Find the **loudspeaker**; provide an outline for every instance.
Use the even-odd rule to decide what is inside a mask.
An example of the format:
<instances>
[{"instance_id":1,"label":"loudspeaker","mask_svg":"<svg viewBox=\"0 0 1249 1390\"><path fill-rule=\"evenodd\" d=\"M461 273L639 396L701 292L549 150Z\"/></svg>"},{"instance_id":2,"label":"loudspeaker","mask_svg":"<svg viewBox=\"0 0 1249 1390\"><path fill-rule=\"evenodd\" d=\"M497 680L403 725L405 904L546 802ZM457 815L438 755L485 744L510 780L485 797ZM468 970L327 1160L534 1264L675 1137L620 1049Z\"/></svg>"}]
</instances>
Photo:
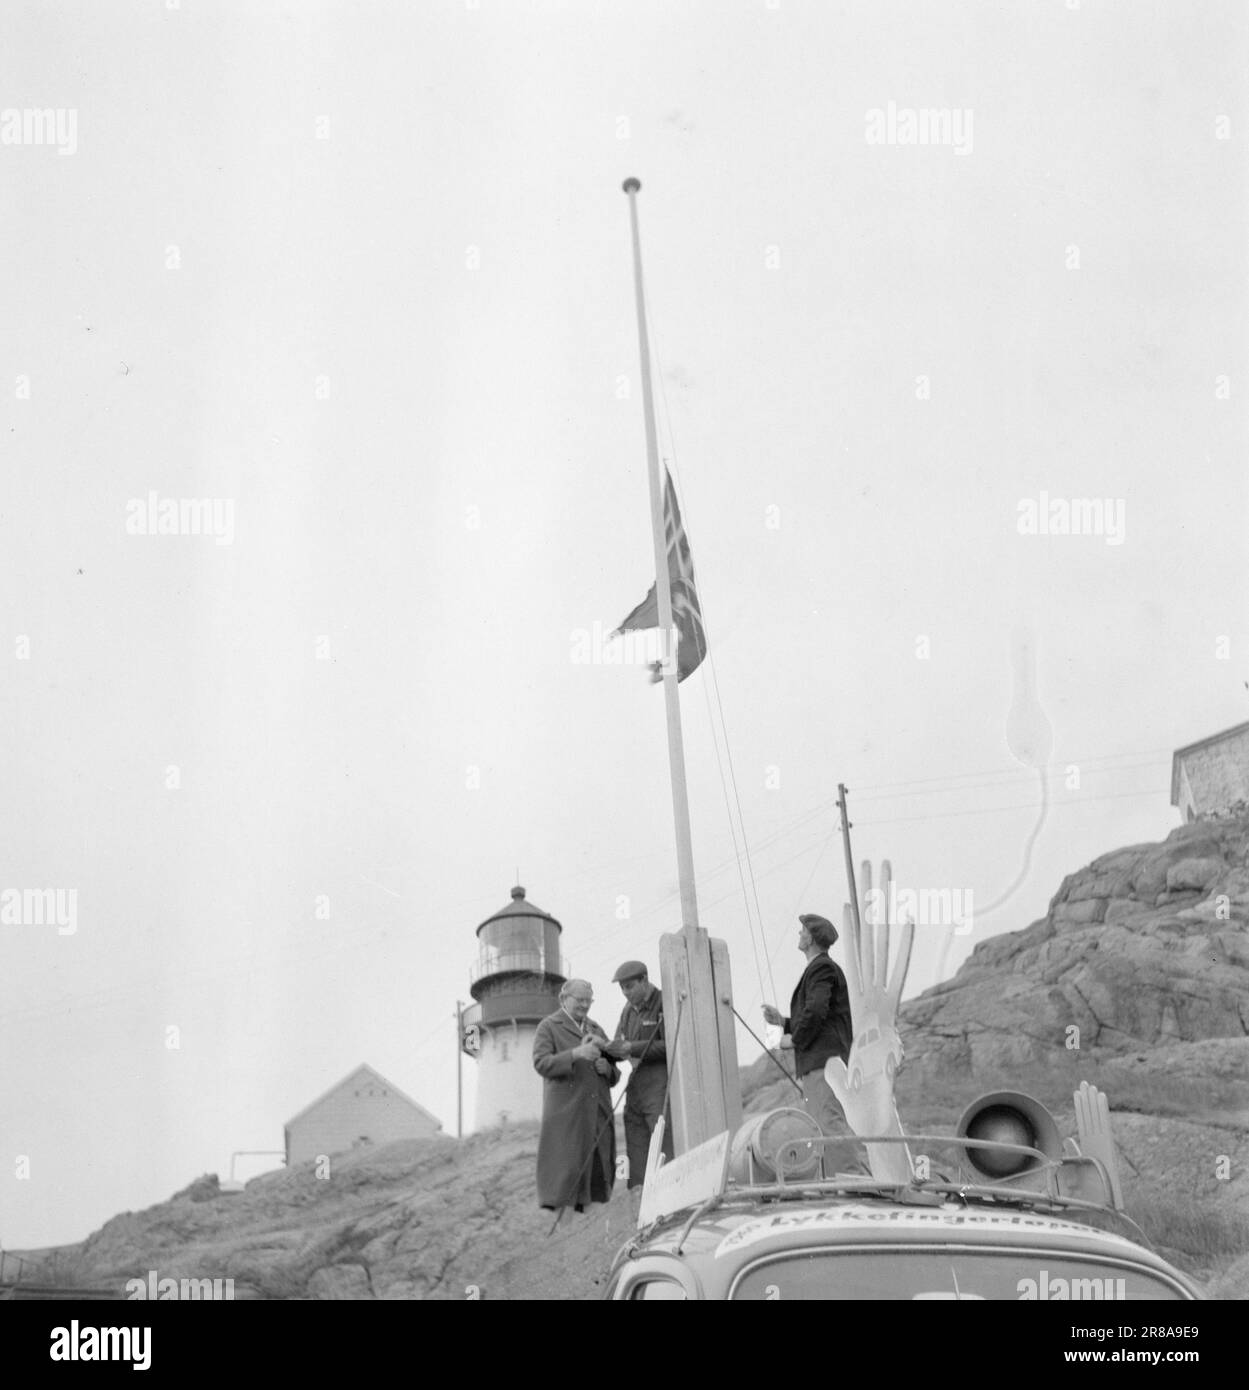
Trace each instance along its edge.
<instances>
[{"instance_id":1,"label":"loudspeaker","mask_svg":"<svg viewBox=\"0 0 1249 1390\"><path fill-rule=\"evenodd\" d=\"M1022 1092L1001 1091L982 1096L969 1105L957 1124L956 1137L1024 1146L1040 1151L1049 1160L1061 1160L1064 1148L1056 1123L1043 1104ZM967 1162L975 1172L989 1179L1027 1178L1042 1167L1034 1156L988 1148L969 1147L963 1150Z\"/></svg>"},{"instance_id":2,"label":"loudspeaker","mask_svg":"<svg viewBox=\"0 0 1249 1390\"><path fill-rule=\"evenodd\" d=\"M808 1112L794 1107L786 1107L749 1117L736 1132L731 1142L729 1165L730 1176L739 1184L777 1181L775 1162L779 1149L786 1181L809 1180L819 1175L822 1146L811 1142L821 1136L820 1126Z\"/></svg>"}]
</instances>

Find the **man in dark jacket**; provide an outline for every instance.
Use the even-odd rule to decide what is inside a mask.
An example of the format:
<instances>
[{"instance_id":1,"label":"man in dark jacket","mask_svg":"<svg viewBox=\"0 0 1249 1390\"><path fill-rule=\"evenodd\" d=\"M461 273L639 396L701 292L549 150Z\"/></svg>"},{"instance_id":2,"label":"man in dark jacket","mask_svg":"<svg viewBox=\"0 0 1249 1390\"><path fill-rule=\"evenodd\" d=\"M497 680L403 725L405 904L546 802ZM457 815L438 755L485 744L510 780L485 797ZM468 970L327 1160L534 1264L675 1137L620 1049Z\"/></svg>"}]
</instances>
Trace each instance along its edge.
<instances>
[{"instance_id":1,"label":"man in dark jacket","mask_svg":"<svg viewBox=\"0 0 1249 1390\"><path fill-rule=\"evenodd\" d=\"M650 983L646 966L641 961L631 960L621 965L612 979L619 984L626 1001L613 1042L606 1051L617 1061L630 1060L631 1073L626 1092L624 1127L629 1167L628 1188L632 1190L643 1185L652 1133L664 1107L668 1081L661 991ZM665 1130L662 1151L666 1158L672 1158L674 1149L670 1114L665 1116Z\"/></svg>"},{"instance_id":2,"label":"man in dark jacket","mask_svg":"<svg viewBox=\"0 0 1249 1390\"><path fill-rule=\"evenodd\" d=\"M602 1052L609 1042L603 1029L587 1017L594 995L589 982L572 978L560 990L560 1009L540 1022L536 1031L533 1052L534 1067L544 1078L543 1112L537 1163L538 1200L542 1208L555 1209L570 1205L580 1212L591 1202L608 1202L615 1177L615 1132L610 1091L619 1079L619 1068Z\"/></svg>"},{"instance_id":3,"label":"man in dark jacket","mask_svg":"<svg viewBox=\"0 0 1249 1390\"><path fill-rule=\"evenodd\" d=\"M781 1026L792 1038L798 1077L809 1113L816 1119L824 1133L843 1135L849 1132L842 1109L824 1077L825 1064L833 1055L847 1061L853 1036L847 981L840 967L828 957L828 949L838 940L838 932L829 920L816 914L800 915L798 945L808 962L791 1000L791 1016L785 1017L772 1005L762 1006L766 1023Z\"/></svg>"}]
</instances>

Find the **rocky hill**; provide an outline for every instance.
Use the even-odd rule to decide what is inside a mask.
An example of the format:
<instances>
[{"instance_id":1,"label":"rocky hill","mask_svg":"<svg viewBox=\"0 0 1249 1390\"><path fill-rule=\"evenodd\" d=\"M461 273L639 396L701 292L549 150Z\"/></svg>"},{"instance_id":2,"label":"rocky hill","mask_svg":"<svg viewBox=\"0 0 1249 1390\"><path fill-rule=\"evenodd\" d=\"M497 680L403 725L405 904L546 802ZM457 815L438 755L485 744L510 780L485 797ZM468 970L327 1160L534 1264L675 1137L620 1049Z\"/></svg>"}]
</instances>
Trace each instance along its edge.
<instances>
[{"instance_id":1,"label":"rocky hill","mask_svg":"<svg viewBox=\"0 0 1249 1390\"><path fill-rule=\"evenodd\" d=\"M538 1131L531 1123L458 1140L446 1138L406 1141L340 1156L327 1178L317 1178L312 1163L256 1177L241 1193L222 1193L215 1176L202 1177L164 1204L114 1218L79 1247L61 1252L57 1275L68 1282L123 1287L126 1279L155 1269L159 1278L233 1278L235 1298L451 1298L529 1299L596 1297L611 1258L630 1230L630 1203L622 1190L608 1207L594 1207L584 1216L566 1212L556 1228L553 1214L537 1209L534 1192Z\"/></svg>"},{"instance_id":2,"label":"rocky hill","mask_svg":"<svg viewBox=\"0 0 1249 1390\"><path fill-rule=\"evenodd\" d=\"M896 1084L900 1111L909 1129L949 1132L969 1099L999 1085L1028 1090L1056 1111L1065 1133L1074 1133L1070 1094L1082 1078L1094 1081L1111 1097L1129 1210L1162 1252L1221 1297L1249 1297L1249 816L1178 828L1164 843L1117 850L1064 880L1042 920L980 944L956 976L905 1005L900 1025L907 1055ZM154 1269L160 1277L234 1278L236 1298L592 1298L598 1296L612 1255L632 1227L630 1199L621 1186L608 1206L554 1220L534 1205L537 1126L516 1126L459 1141L438 1138L343 1155L323 1180L309 1166L257 1177L240 1193L222 1193L215 1177L201 1178L163 1205L116 1217L81 1245L55 1252L55 1276L61 1282L116 1285ZM743 1072L743 1094L749 1111L794 1103L794 1089L781 1070L792 1057L761 1057Z\"/></svg>"},{"instance_id":3,"label":"rocky hill","mask_svg":"<svg viewBox=\"0 0 1249 1390\"><path fill-rule=\"evenodd\" d=\"M908 1059L921 1065L962 1071L1048 1059L1057 1050L1071 1050L1072 1026L1080 1049L1093 1048L1108 1054L1127 1053L1165 1043L1249 1036L1249 819L1198 822L1177 829L1162 845L1139 845L1109 853L1063 881L1045 917L1018 932L993 937L979 944L958 974L910 1004L904 1018Z\"/></svg>"}]
</instances>

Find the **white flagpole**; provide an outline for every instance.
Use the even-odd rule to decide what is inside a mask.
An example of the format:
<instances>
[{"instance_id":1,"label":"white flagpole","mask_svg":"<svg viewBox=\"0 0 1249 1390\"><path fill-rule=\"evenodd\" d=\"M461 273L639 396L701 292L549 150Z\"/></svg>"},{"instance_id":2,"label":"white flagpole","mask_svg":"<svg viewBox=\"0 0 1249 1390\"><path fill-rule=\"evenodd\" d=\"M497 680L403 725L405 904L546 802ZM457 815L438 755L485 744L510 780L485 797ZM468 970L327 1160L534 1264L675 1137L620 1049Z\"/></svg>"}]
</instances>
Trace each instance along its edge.
<instances>
[{"instance_id":1,"label":"white flagpole","mask_svg":"<svg viewBox=\"0 0 1249 1390\"><path fill-rule=\"evenodd\" d=\"M698 922L679 700L676 645L673 641L670 582L664 514L664 494L660 472L654 411L636 196L641 186L637 178L629 178L623 184L630 206L639 343L656 573L659 627L668 657L663 664L663 675L683 930L691 944L697 938Z\"/></svg>"},{"instance_id":2,"label":"white flagpole","mask_svg":"<svg viewBox=\"0 0 1249 1390\"><path fill-rule=\"evenodd\" d=\"M663 671L673 808L682 916L682 931L660 937L660 957L666 1027L673 1042L669 1043L670 1094L676 1153L684 1153L740 1125L741 1107L728 954L724 941L712 941L698 923L679 701L676 649L668 647ZM658 620L665 643L671 644L673 629L663 487L660 474L645 307L636 198L641 182L631 177L622 184L630 203L639 341L655 561Z\"/></svg>"}]
</instances>

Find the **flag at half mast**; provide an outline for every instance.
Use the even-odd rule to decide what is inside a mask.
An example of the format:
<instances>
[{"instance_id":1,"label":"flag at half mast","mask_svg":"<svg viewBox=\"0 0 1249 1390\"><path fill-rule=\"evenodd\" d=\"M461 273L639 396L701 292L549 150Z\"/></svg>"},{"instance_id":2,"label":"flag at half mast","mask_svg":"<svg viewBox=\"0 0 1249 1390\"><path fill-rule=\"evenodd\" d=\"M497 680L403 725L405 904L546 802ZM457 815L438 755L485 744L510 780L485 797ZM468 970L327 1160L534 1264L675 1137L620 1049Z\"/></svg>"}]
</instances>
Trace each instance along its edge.
<instances>
[{"instance_id":1,"label":"flag at half mast","mask_svg":"<svg viewBox=\"0 0 1249 1390\"><path fill-rule=\"evenodd\" d=\"M677 678L681 682L700 665L706 654L707 644L695 581L690 547L683 525L671 476L665 467L664 517L673 621L678 633ZM653 583L648 595L621 623L616 632L659 628L660 623L658 608L657 585ZM662 680L661 663L652 665L652 683Z\"/></svg>"}]
</instances>

